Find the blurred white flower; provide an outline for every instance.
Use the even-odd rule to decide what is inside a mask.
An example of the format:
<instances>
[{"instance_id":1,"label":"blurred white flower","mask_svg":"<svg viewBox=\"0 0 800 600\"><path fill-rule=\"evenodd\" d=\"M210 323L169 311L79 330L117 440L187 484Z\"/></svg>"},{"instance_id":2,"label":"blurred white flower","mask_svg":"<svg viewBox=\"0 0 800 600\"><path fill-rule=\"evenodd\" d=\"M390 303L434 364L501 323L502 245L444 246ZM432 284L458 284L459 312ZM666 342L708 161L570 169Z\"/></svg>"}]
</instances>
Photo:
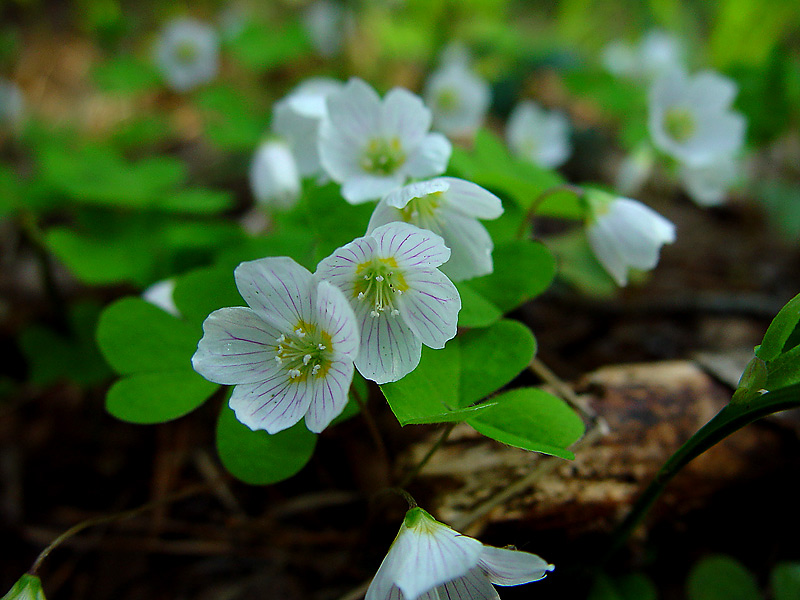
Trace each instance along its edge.
<instances>
[{"instance_id":1,"label":"blurred white flower","mask_svg":"<svg viewBox=\"0 0 800 600\"><path fill-rule=\"evenodd\" d=\"M635 48L629 44L621 40L614 40L605 46L601 53L601 63L608 72L618 77L635 77L639 70L639 63L637 53Z\"/></svg>"},{"instance_id":2,"label":"blurred white flower","mask_svg":"<svg viewBox=\"0 0 800 600\"><path fill-rule=\"evenodd\" d=\"M388 194L378 204L368 225L368 233L385 224L398 221L409 223L440 235L451 252L450 259L440 267L453 282L489 274L493 271L492 255L493 243L489 234L478 219L496 219L504 212L500 199L492 193L473 183L460 179L448 177L441 177L435 179L411 183Z\"/></svg>"},{"instance_id":3,"label":"blurred white flower","mask_svg":"<svg viewBox=\"0 0 800 600\"><path fill-rule=\"evenodd\" d=\"M688 195L699 205L704 207L717 206L724 203L729 190L737 181L740 177L740 163L733 155L722 155L709 162L696 167L685 164L679 166L679 176Z\"/></svg>"},{"instance_id":4,"label":"blurred white flower","mask_svg":"<svg viewBox=\"0 0 800 600\"><path fill-rule=\"evenodd\" d=\"M518 104L512 112L509 118L506 129L506 138L511 149L515 154L540 166L547 168L554 168L563 164L568 158L571 152L571 147L569 137L570 129L567 117L562 113L554 111L547 111L531 101L523 101Z\"/></svg>"},{"instance_id":5,"label":"blurred white flower","mask_svg":"<svg viewBox=\"0 0 800 600\"><path fill-rule=\"evenodd\" d=\"M644 144L623 159L619 166L616 177L615 184L615 189L622 194L627 195L632 195L638 192L647 180L652 172L655 162L655 155L650 145Z\"/></svg>"},{"instance_id":6,"label":"blurred white flower","mask_svg":"<svg viewBox=\"0 0 800 600\"><path fill-rule=\"evenodd\" d=\"M318 148L318 141L320 124L327 114L326 98L330 94L341 89L344 84L333 79L325 78L311 78L302 83L274 105L273 111L272 130L286 140L293 152L299 174L304 177L319 176L322 172Z\"/></svg>"},{"instance_id":7,"label":"blurred white flower","mask_svg":"<svg viewBox=\"0 0 800 600\"><path fill-rule=\"evenodd\" d=\"M442 61L442 66L431 74L427 81L423 94L426 104L433 112L433 127L449 136L472 136L482 124L490 105L491 95L489 84L470 69L469 58L453 50L449 52L450 58Z\"/></svg>"},{"instance_id":8,"label":"blurred white flower","mask_svg":"<svg viewBox=\"0 0 800 600\"><path fill-rule=\"evenodd\" d=\"M179 92L185 92L210 81L216 76L218 69L219 38L212 26L191 18L178 18L168 23L158 37L155 47L155 60L171 88Z\"/></svg>"},{"instance_id":9,"label":"blurred white flower","mask_svg":"<svg viewBox=\"0 0 800 600\"><path fill-rule=\"evenodd\" d=\"M328 282L320 281L304 268L287 257L269 257L263 259L241 263L234 272L237 288L249 307L222 308L210 314L203 324L204 334L192 359L193 368L208 380L225 385L235 385L229 403L239 421L252 429L276 433L292 426L304 417L309 430L319 433L344 409L354 370L353 363L359 347L358 329L352 309L340 291Z\"/></svg>"},{"instance_id":10,"label":"blurred white flower","mask_svg":"<svg viewBox=\"0 0 800 600\"><path fill-rule=\"evenodd\" d=\"M326 58L332 57L339 53L343 44L345 20L345 12L342 3L326 0L317 0L308 5L303 14L302 19L312 45L319 55Z\"/></svg>"},{"instance_id":11,"label":"blurred white flower","mask_svg":"<svg viewBox=\"0 0 800 600\"><path fill-rule=\"evenodd\" d=\"M23 94L17 84L12 81L0 78L0 129L17 129L23 121L25 109L25 103Z\"/></svg>"},{"instance_id":12,"label":"blurred white flower","mask_svg":"<svg viewBox=\"0 0 800 600\"><path fill-rule=\"evenodd\" d=\"M361 334L361 344L356 366L361 375L380 384L398 380L416 368L420 360L422 344L439 349L456 334L457 317L461 306L460 296L452 282L437 267L449 260L450 252L439 235L406 223L388 223L340 248L319 263L316 275L338 287L353 307Z\"/></svg>"},{"instance_id":13,"label":"blurred white flower","mask_svg":"<svg viewBox=\"0 0 800 600\"><path fill-rule=\"evenodd\" d=\"M280 209L288 209L295 205L301 193L301 181L293 154L287 144L280 140L268 140L260 145L254 156L250 167L249 176L251 189L255 198L259 203L276 207Z\"/></svg>"},{"instance_id":14,"label":"blurred white flower","mask_svg":"<svg viewBox=\"0 0 800 600\"><path fill-rule=\"evenodd\" d=\"M477 540L461 534L437 521L421 508L415 507L408 511L398 534L369 587L365 600L485 600L497 599L498 595L492 584L503 586L519 585L543 579L554 567L536 555L522 551L485 546Z\"/></svg>"},{"instance_id":15,"label":"blurred white flower","mask_svg":"<svg viewBox=\"0 0 800 600\"><path fill-rule=\"evenodd\" d=\"M176 317L182 317L175 303L173 296L176 283L175 278L168 278L154 283L142 292L142 298L146 301L160 308L166 312Z\"/></svg>"},{"instance_id":16,"label":"blurred white flower","mask_svg":"<svg viewBox=\"0 0 800 600\"><path fill-rule=\"evenodd\" d=\"M650 30L635 46L619 40L609 43L602 52L601 61L606 70L616 76L644 80L650 80L664 72L681 66L683 61L683 47L677 38L661 30Z\"/></svg>"},{"instance_id":17,"label":"blurred white flower","mask_svg":"<svg viewBox=\"0 0 800 600\"><path fill-rule=\"evenodd\" d=\"M618 197L599 190L587 190L585 195L589 208L589 215L587 221L587 234L588 240L599 262L619 286L626 286L630 269L651 270L657 265L661 246L675 241L675 226L668 220L640 202L628 198Z\"/></svg>"},{"instance_id":18,"label":"blurred white flower","mask_svg":"<svg viewBox=\"0 0 800 600\"><path fill-rule=\"evenodd\" d=\"M731 80L709 70L690 76L681 70L675 69L662 74L653 84L649 94L649 130L654 143L659 149L690 166L699 166L710 162L723 155L733 155L743 146L746 122L743 116L731 110L731 104L737 92L736 84Z\"/></svg>"},{"instance_id":19,"label":"blurred white flower","mask_svg":"<svg viewBox=\"0 0 800 600\"><path fill-rule=\"evenodd\" d=\"M452 149L450 142L441 133L429 133L432 119L431 113L419 97L402 88L391 89L382 101L375 91L361 79L353 78L341 89L327 96L328 116L323 120L320 128L319 149L322 166L333 180L342 184L342 195L352 205L379 198L405 183L409 177L421 178L439 175L445 171Z\"/></svg>"}]
</instances>

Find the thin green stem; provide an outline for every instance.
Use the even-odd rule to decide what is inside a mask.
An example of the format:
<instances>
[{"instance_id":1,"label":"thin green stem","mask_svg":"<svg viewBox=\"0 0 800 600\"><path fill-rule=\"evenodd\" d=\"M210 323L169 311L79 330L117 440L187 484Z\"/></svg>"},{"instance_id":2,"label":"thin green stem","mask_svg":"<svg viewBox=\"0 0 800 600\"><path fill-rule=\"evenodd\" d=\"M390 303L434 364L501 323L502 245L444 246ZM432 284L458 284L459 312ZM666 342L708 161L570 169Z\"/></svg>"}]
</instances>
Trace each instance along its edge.
<instances>
[{"instance_id":1,"label":"thin green stem","mask_svg":"<svg viewBox=\"0 0 800 600\"><path fill-rule=\"evenodd\" d=\"M652 481L635 503L626 517L614 531L609 549L603 560L604 565L622 547L630 535L645 516L668 484L682 468L699 455L741 428L767 415L800 406L800 383L766 393L746 404L731 403L725 407L671 456L658 472Z\"/></svg>"},{"instance_id":2,"label":"thin green stem","mask_svg":"<svg viewBox=\"0 0 800 600\"><path fill-rule=\"evenodd\" d=\"M565 192L572 193L579 197L583 195L584 192L582 188L569 184L563 184L547 189L534 199L524 216L517 231L517 239L524 239L528 230L529 225L532 221L537 212L543 203L550 197L558 193Z\"/></svg>"},{"instance_id":3,"label":"thin green stem","mask_svg":"<svg viewBox=\"0 0 800 600\"><path fill-rule=\"evenodd\" d=\"M441 435L415 467L407 473L399 485L400 488L404 488L416 478L420 472L429 461L435 453L445 442L455 427L457 423L449 423L444 429Z\"/></svg>"}]
</instances>

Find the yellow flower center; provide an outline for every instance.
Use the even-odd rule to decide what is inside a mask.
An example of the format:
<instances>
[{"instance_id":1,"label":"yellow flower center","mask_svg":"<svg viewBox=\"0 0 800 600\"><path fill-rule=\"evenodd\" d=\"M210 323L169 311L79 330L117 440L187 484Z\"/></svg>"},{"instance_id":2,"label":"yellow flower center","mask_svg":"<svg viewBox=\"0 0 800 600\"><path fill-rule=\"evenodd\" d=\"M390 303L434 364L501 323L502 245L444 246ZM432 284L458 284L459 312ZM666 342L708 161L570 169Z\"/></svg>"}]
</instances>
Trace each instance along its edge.
<instances>
[{"instance_id":1,"label":"yellow flower center","mask_svg":"<svg viewBox=\"0 0 800 600\"><path fill-rule=\"evenodd\" d=\"M403 150L401 142L398 137L394 137L388 140L384 138L374 138L369 141L363 152L360 165L366 172L378 175L389 175L395 172L406 160L406 156Z\"/></svg>"},{"instance_id":2,"label":"yellow flower center","mask_svg":"<svg viewBox=\"0 0 800 600\"><path fill-rule=\"evenodd\" d=\"M332 338L327 332L313 324L300 320L289 333L283 334L276 339L277 346L275 360L287 370L291 380L304 381L309 377L324 378L332 364Z\"/></svg>"},{"instance_id":3,"label":"yellow flower center","mask_svg":"<svg viewBox=\"0 0 800 600\"><path fill-rule=\"evenodd\" d=\"M193 63L196 59L198 55L198 49L196 44L188 40L180 41L175 48L175 56L180 63L187 64Z\"/></svg>"},{"instance_id":4,"label":"yellow flower center","mask_svg":"<svg viewBox=\"0 0 800 600\"><path fill-rule=\"evenodd\" d=\"M460 99L457 91L452 88L443 88L436 97L436 104L439 109L444 112L453 112L458 109L460 103Z\"/></svg>"},{"instance_id":5,"label":"yellow flower center","mask_svg":"<svg viewBox=\"0 0 800 600\"><path fill-rule=\"evenodd\" d=\"M696 129L696 120L690 111L684 108L676 108L678 107L667 110L664 116L664 126L667 133L677 142L685 142L693 135Z\"/></svg>"},{"instance_id":6,"label":"yellow flower center","mask_svg":"<svg viewBox=\"0 0 800 600\"><path fill-rule=\"evenodd\" d=\"M356 280L354 288L354 295L358 300L372 305L371 316L378 317L381 313L386 312L393 316L397 316L400 312L396 305L397 297L409 289L408 285L399 269L395 258L374 258L370 261L358 265L356 269Z\"/></svg>"},{"instance_id":7,"label":"yellow flower center","mask_svg":"<svg viewBox=\"0 0 800 600\"><path fill-rule=\"evenodd\" d=\"M429 228L428 225L436 221L437 211L441 204L441 197L443 192L439 191L419 197L411 199L400 211L402 219L406 222L420 226L424 228Z\"/></svg>"}]
</instances>

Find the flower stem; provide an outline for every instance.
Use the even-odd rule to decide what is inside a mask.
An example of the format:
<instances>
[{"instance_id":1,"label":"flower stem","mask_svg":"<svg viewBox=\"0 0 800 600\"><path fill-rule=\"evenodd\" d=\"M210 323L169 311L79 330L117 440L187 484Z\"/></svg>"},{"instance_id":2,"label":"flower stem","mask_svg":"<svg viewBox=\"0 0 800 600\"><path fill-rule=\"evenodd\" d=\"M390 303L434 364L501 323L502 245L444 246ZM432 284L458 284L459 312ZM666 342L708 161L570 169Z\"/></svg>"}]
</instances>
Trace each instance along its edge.
<instances>
[{"instance_id":1,"label":"flower stem","mask_svg":"<svg viewBox=\"0 0 800 600\"><path fill-rule=\"evenodd\" d=\"M455 427L456 423L449 423L444 429L441 435L415 467L405 475L398 487L404 488L415 479L423 468L429 461L434 454L445 442Z\"/></svg>"},{"instance_id":2,"label":"flower stem","mask_svg":"<svg viewBox=\"0 0 800 600\"><path fill-rule=\"evenodd\" d=\"M573 193L580 198L584 192L582 188L569 184L563 184L548 189L539 194L533 201L524 216L517 231L517 239L521 239L525 238L529 224L532 222L534 217L541 206L548 198L558 193L565 192Z\"/></svg>"},{"instance_id":3,"label":"flower stem","mask_svg":"<svg viewBox=\"0 0 800 600\"><path fill-rule=\"evenodd\" d=\"M369 410L366 403L359 392L355 385L351 385L350 392L353 398L359 406L360 411L380 458L388 472L391 465L386 447L376 422L372 414Z\"/></svg>"}]
</instances>

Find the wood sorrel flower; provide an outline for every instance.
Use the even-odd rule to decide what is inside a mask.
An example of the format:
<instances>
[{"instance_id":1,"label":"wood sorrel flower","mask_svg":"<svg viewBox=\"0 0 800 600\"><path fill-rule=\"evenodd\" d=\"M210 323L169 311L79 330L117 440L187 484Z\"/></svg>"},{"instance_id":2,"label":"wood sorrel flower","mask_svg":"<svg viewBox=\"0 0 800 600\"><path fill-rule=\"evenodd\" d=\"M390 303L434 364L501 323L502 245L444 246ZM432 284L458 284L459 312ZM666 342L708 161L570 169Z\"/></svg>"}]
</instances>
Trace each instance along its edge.
<instances>
[{"instance_id":1,"label":"wood sorrel flower","mask_svg":"<svg viewBox=\"0 0 800 600\"><path fill-rule=\"evenodd\" d=\"M737 92L736 84L732 80L710 71L701 72L691 77L679 69L672 69L659 77L653 84L649 93L649 130L654 143L658 148L682 162L691 166L698 166L709 163L719 156L734 154L743 145L746 122L742 115L731 110L731 104Z\"/></svg>"},{"instance_id":2,"label":"wood sorrel flower","mask_svg":"<svg viewBox=\"0 0 800 600\"><path fill-rule=\"evenodd\" d=\"M212 313L203 323L204 334L192 359L193 368L211 382L235 386L229 403L239 421L254 430L263 429L273 434L290 427L304 417L309 431L320 432L344 409L353 373L353 361L358 351L358 330L352 309L340 291L328 282L317 280L312 274L288 257L269 257L239 264L234 273L237 288L249 307L222 308Z\"/></svg>"},{"instance_id":3,"label":"wood sorrel flower","mask_svg":"<svg viewBox=\"0 0 800 600\"><path fill-rule=\"evenodd\" d=\"M679 176L688 195L698 205L704 207L717 206L723 204L729 189L737 182L741 174L741 165L734 155L722 155L709 162L698 166L682 164L679 169Z\"/></svg>"},{"instance_id":4,"label":"wood sorrel flower","mask_svg":"<svg viewBox=\"0 0 800 600\"><path fill-rule=\"evenodd\" d=\"M378 204L368 225L368 233L389 222L407 222L440 235L451 252L450 259L440 268L451 280L458 281L488 274L493 271L492 255L493 243L489 234L478 219L496 219L504 212L499 198L476 184L460 179L448 177L439 177L431 180L411 183L388 194Z\"/></svg>"},{"instance_id":5,"label":"wood sorrel flower","mask_svg":"<svg viewBox=\"0 0 800 600\"><path fill-rule=\"evenodd\" d=\"M432 117L420 98L405 89L393 88L382 101L370 86L360 79L353 78L339 91L331 93L327 98L328 114L320 126L319 150L322 166L334 181L342 184L342 194L349 203L356 204L379 198L405 183L409 177L428 177L440 174L445 171L452 149L450 142L441 133L429 133Z\"/></svg>"},{"instance_id":6,"label":"wood sorrel flower","mask_svg":"<svg viewBox=\"0 0 800 600\"><path fill-rule=\"evenodd\" d=\"M455 286L437 267L448 260L450 252L440 236L406 223L390 223L377 228L365 237L359 238L337 250L318 265L317 276L329 281L342 291L353 307L361 334L360 350L354 365L363 376L380 384L398 380L418 366L421 355L421 343L433 348L443 348L447 340L454 338L461 301Z\"/></svg>"},{"instance_id":7,"label":"wood sorrel flower","mask_svg":"<svg viewBox=\"0 0 800 600\"><path fill-rule=\"evenodd\" d=\"M469 57L459 55L444 61L441 67L431 74L426 84L423 96L428 107L433 111L433 127L449 136L472 136L484 121L491 99L491 92L488 83L473 72L469 67Z\"/></svg>"},{"instance_id":8,"label":"wood sorrel flower","mask_svg":"<svg viewBox=\"0 0 800 600\"><path fill-rule=\"evenodd\" d=\"M504 586L519 585L543 579L554 567L536 555L521 551L485 546L477 540L461 534L437 521L421 508L415 507L408 511L398 534L369 587L365 600L438 600L487 600L499 598L492 584Z\"/></svg>"},{"instance_id":9,"label":"wood sorrel flower","mask_svg":"<svg viewBox=\"0 0 800 600\"><path fill-rule=\"evenodd\" d=\"M671 222L640 202L627 198L617 197L599 190L587 190L585 197L589 206L589 213L587 231L588 240L599 262L620 286L627 285L629 269L648 270L653 269L658 261L660 248L663 244L675 242L675 227Z\"/></svg>"},{"instance_id":10,"label":"wood sorrel flower","mask_svg":"<svg viewBox=\"0 0 800 600\"><path fill-rule=\"evenodd\" d=\"M550 168L558 167L566 161L572 151L569 139L569 124L565 115L559 112L550 112L543 109L532 101L523 101L518 104L512 112L507 123L506 134L507 141L512 151L517 155L543 167Z\"/></svg>"},{"instance_id":11,"label":"wood sorrel flower","mask_svg":"<svg viewBox=\"0 0 800 600\"><path fill-rule=\"evenodd\" d=\"M326 97L333 92L339 90L344 86L341 82L327 78L312 78L303 82L275 105L273 111L272 130L285 139L292 150L299 174L304 177L316 176L322 174L322 170L318 149L319 126L327 114Z\"/></svg>"},{"instance_id":12,"label":"wood sorrel flower","mask_svg":"<svg viewBox=\"0 0 800 600\"><path fill-rule=\"evenodd\" d=\"M191 18L179 18L169 22L157 39L155 47L155 60L171 88L179 92L185 92L214 78L218 70L218 55L219 39L213 28L206 24Z\"/></svg>"},{"instance_id":13,"label":"wood sorrel flower","mask_svg":"<svg viewBox=\"0 0 800 600\"><path fill-rule=\"evenodd\" d=\"M281 209L288 209L295 205L301 193L301 183L294 157L288 145L281 140L267 140L257 150L252 161L249 173L250 185L254 196L258 202L267 205L272 205Z\"/></svg>"}]
</instances>

